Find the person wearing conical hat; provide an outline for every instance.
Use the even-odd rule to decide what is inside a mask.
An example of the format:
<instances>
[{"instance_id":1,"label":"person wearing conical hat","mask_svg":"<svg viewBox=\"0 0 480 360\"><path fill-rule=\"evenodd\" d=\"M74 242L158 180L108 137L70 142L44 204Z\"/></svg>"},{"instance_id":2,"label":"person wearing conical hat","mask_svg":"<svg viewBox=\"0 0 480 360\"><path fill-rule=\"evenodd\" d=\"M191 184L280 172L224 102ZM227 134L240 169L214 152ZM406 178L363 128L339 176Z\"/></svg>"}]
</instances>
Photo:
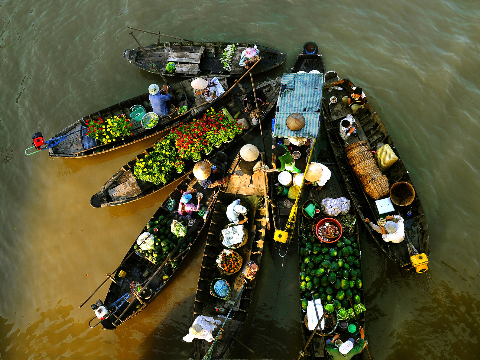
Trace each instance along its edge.
<instances>
[{"instance_id":1,"label":"person wearing conical hat","mask_svg":"<svg viewBox=\"0 0 480 360\"><path fill-rule=\"evenodd\" d=\"M208 79L198 78L194 79L191 83L192 88L195 90L195 94L200 96L200 95L204 97L207 102L209 102L217 98L222 95L225 91L223 87L216 76L212 79Z\"/></svg>"},{"instance_id":2,"label":"person wearing conical hat","mask_svg":"<svg viewBox=\"0 0 480 360\"><path fill-rule=\"evenodd\" d=\"M148 89L149 93L149 99L154 113L161 117L167 116L169 112L168 108L167 103L173 97L168 92L168 87L164 84L161 91L157 84L151 84Z\"/></svg>"},{"instance_id":3,"label":"person wearing conical hat","mask_svg":"<svg viewBox=\"0 0 480 360\"><path fill-rule=\"evenodd\" d=\"M263 163L260 157L260 153L258 149L255 145L251 144L246 144L241 148L240 153L240 158L239 165L242 175L247 175L251 176L257 171L263 169Z\"/></svg>"},{"instance_id":4,"label":"person wearing conical hat","mask_svg":"<svg viewBox=\"0 0 480 360\"><path fill-rule=\"evenodd\" d=\"M199 193L197 195L197 203L196 205L190 202L191 198L192 200L193 194L192 196L193 191L187 191L182 193L182 195L180 199L178 209L178 213L183 216L187 216L191 214L193 212L197 212L200 210L201 204L201 199L203 198L203 194Z\"/></svg>"},{"instance_id":5,"label":"person wearing conical hat","mask_svg":"<svg viewBox=\"0 0 480 360\"><path fill-rule=\"evenodd\" d=\"M312 184L318 187L318 191L322 188L331 177L331 172L328 167L320 163L311 162L308 167L305 175L306 185Z\"/></svg>"},{"instance_id":6,"label":"person wearing conical hat","mask_svg":"<svg viewBox=\"0 0 480 360\"><path fill-rule=\"evenodd\" d=\"M194 168L193 173L199 183L204 189L211 188L221 185L227 182L231 177L237 174L228 174L222 178L222 176L226 167L226 163L227 157L225 153L219 152L212 160L212 165L205 161L200 161L195 164Z\"/></svg>"}]
</instances>

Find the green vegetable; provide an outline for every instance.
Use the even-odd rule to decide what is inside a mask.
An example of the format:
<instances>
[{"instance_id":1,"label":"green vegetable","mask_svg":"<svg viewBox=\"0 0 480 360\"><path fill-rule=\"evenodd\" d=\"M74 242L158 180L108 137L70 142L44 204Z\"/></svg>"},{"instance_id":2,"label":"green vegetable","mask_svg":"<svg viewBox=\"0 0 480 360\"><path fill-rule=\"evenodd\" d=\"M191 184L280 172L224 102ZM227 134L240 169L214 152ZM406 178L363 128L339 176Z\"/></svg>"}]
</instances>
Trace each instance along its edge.
<instances>
[{"instance_id":1,"label":"green vegetable","mask_svg":"<svg viewBox=\"0 0 480 360\"><path fill-rule=\"evenodd\" d=\"M329 251L329 255L333 257L336 257L337 255L337 249L335 248L330 248Z\"/></svg>"},{"instance_id":2,"label":"green vegetable","mask_svg":"<svg viewBox=\"0 0 480 360\"><path fill-rule=\"evenodd\" d=\"M307 283L311 281L312 281L312 277L309 275L308 274L305 278L305 280Z\"/></svg>"},{"instance_id":3,"label":"green vegetable","mask_svg":"<svg viewBox=\"0 0 480 360\"><path fill-rule=\"evenodd\" d=\"M319 254L317 253L321 252L321 248L320 244L316 243L315 243L313 247L313 254Z\"/></svg>"},{"instance_id":4,"label":"green vegetable","mask_svg":"<svg viewBox=\"0 0 480 360\"><path fill-rule=\"evenodd\" d=\"M307 310L308 301L306 299L302 299L301 304L302 310L305 311Z\"/></svg>"},{"instance_id":5,"label":"green vegetable","mask_svg":"<svg viewBox=\"0 0 480 360\"><path fill-rule=\"evenodd\" d=\"M355 281L354 280L350 280L349 283L349 288L354 288L355 286Z\"/></svg>"},{"instance_id":6,"label":"green vegetable","mask_svg":"<svg viewBox=\"0 0 480 360\"><path fill-rule=\"evenodd\" d=\"M315 277L314 276L313 283L315 287L316 288L320 286L320 279L319 277Z\"/></svg>"},{"instance_id":7,"label":"green vegetable","mask_svg":"<svg viewBox=\"0 0 480 360\"><path fill-rule=\"evenodd\" d=\"M328 286L325 291L328 295L329 295L333 294L333 290L334 291L332 287L330 286Z\"/></svg>"},{"instance_id":8,"label":"green vegetable","mask_svg":"<svg viewBox=\"0 0 480 360\"><path fill-rule=\"evenodd\" d=\"M310 282L307 282L306 288L308 289L306 290L312 290L313 286L313 284L310 280Z\"/></svg>"},{"instance_id":9,"label":"green vegetable","mask_svg":"<svg viewBox=\"0 0 480 360\"><path fill-rule=\"evenodd\" d=\"M315 267L315 263L312 261L308 263L307 266L308 268L313 269Z\"/></svg>"},{"instance_id":10,"label":"green vegetable","mask_svg":"<svg viewBox=\"0 0 480 360\"><path fill-rule=\"evenodd\" d=\"M326 297L326 301L328 302L332 302L334 299L333 295L332 294L328 294Z\"/></svg>"},{"instance_id":11,"label":"green vegetable","mask_svg":"<svg viewBox=\"0 0 480 360\"><path fill-rule=\"evenodd\" d=\"M324 254L328 253L329 249L326 247L322 247L322 253Z\"/></svg>"},{"instance_id":12,"label":"green vegetable","mask_svg":"<svg viewBox=\"0 0 480 360\"><path fill-rule=\"evenodd\" d=\"M356 287L359 289L361 289L363 285L362 281L361 279L357 279L356 282Z\"/></svg>"},{"instance_id":13,"label":"green vegetable","mask_svg":"<svg viewBox=\"0 0 480 360\"><path fill-rule=\"evenodd\" d=\"M314 259L313 257L315 264L320 264L322 262L323 258L323 256L321 255L317 255L319 256L315 256Z\"/></svg>"},{"instance_id":14,"label":"green vegetable","mask_svg":"<svg viewBox=\"0 0 480 360\"><path fill-rule=\"evenodd\" d=\"M335 262L331 262L329 269L334 272L338 271L339 269L339 267L337 263Z\"/></svg>"},{"instance_id":15,"label":"green vegetable","mask_svg":"<svg viewBox=\"0 0 480 360\"><path fill-rule=\"evenodd\" d=\"M343 241L339 240L339 242L338 240L336 244L337 248L338 248L340 249L344 247L344 245Z\"/></svg>"},{"instance_id":16,"label":"green vegetable","mask_svg":"<svg viewBox=\"0 0 480 360\"><path fill-rule=\"evenodd\" d=\"M301 272L300 275L300 280L303 281L304 281L306 276L305 272Z\"/></svg>"},{"instance_id":17,"label":"green vegetable","mask_svg":"<svg viewBox=\"0 0 480 360\"><path fill-rule=\"evenodd\" d=\"M359 304L361 301L361 299L359 295L357 294L358 295L354 295L353 299L355 304Z\"/></svg>"},{"instance_id":18,"label":"green vegetable","mask_svg":"<svg viewBox=\"0 0 480 360\"><path fill-rule=\"evenodd\" d=\"M325 275L321 278L321 285L324 287L328 286L328 277L329 276Z\"/></svg>"},{"instance_id":19,"label":"green vegetable","mask_svg":"<svg viewBox=\"0 0 480 360\"><path fill-rule=\"evenodd\" d=\"M339 290L336 295L336 299L341 301L342 300L344 299L345 295L345 294L344 290Z\"/></svg>"},{"instance_id":20,"label":"green vegetable","mask_svg":"<svg viewBox=\"0 0 480 360\"><path fill-rule=\"evenodd\" d=\"M345 239L343 240L345 245L348 246L352 244L352 240L347 238L343 238Z\"/></svg>"},{"instance_id":21,"label":"green vegetable","mask_svg":"<svg viewBox=\"0 0 480 360\"><path fill-rule=\"evenodd\" d=\"M310 256L306 256L304 259L304 263L307 264L311 261L311 257Z\"/></svg>"},{"instance_id":22,"label":"green vegetable","mask_svg":"<svg viewBox=\"0 0 480 360\"><path fill-rule=\"evenodd\" d=\"M301 291L305 291L306 289L306 285L308 284L304 281L303 280L300 284L300 287Z\"/></svg>"},{"instance_id":23,"label":"green vegetable","mask_svg":"<svg viewBox=\"0 0 480 360\"><path fill-rule=\"evenodd\" d=\"M338 290L341 288L341 280L337 278L337 279L334 284L334 288Z\"/></svg>"},{"instance_id":24,"label":"green vegetable","mask_svg":"<svg viewBox=\"0 0 480 360\"><path fill-rule=\"evenodd\" d=\"M314 293L314 297L313 295L314 299L319 299L320 298L320 294L318 293Z\"/></svg>"},{"instance_id":25,"label":"green vegetable","mask_svg":"<svg viewBox=\"0 0 480 360\"><path fill-rule=\"evenodd\" d=\"M329 268L331 263L330 262L329 260L324 260L322 263L322 267L326 269L328 269Z\"/></svg>"},{"instance_id":26,"label":"green vegetable","mask_svg":"<svg viewBox=\"0 0 480 360\"><path fill-rule=\"evenodd\" d=\"M337 278L336 274L334 273L329 273L328 277L328 281L330 284L334 284Z\"/></svg>"},{"instance_id":27,"label":"green vegetable","mask_svg":"<svg viewBox=\"0 0 480 360\"><path fill-rule=\"evenodd\" d=\"M317 269L316 272L316 276L320 276L319 277L323 275L325 273L325 269L321 267Z\"/></svg>"},{"instance_id":28,"label":"green vegetable","mask_svg":"<svg viewBox=\"0 0 480 360\"><path fill-rule=\"evenodd\" d=\"M328 304L324 306L326 307L325 308L326 312L331 313L333 313L335 309L334 308L333 304Z\"/></svg>"},{"instance_id":29,"label":"green vegetable","mask_svg":"<svg viewBox=\"0 0 480 360\"><path fill-rule=\"evenodd\" d=\"M333 305L336 310L339 310L341 307L341 302L338 300L334 300Z\"/></svg>"},{"instance_id":30,"label":"green vegetable","mask_svg":"<svg viewBox=\"0 0 480 360\"><path fill-rule=\"evenodd\" d=\"M340 268L343 267L344 263L343 259L339 259L337 262L337 263Z\"/></svg>"},{"instance_id":31,"label":"green vegetable","mask_svg":"<svg viewBox=\"0 0 480 360\"><path fill-rule=\"evenodd\" d=\"M343 279L339 282L341 282L340 287L344 290L345 290L349 288L349 282L345 279Z\"/></svg>"},{"instance_id":32,"label":"green vegetable","mask_svg":"<svg viewBox=\"0 0 480 360\"><path fill-rule=\"evenodd\" d=\"M349 271L345 269L342 271L342 277L346 279L348 279L349 275Z\"/></svg>"}]
</instances>

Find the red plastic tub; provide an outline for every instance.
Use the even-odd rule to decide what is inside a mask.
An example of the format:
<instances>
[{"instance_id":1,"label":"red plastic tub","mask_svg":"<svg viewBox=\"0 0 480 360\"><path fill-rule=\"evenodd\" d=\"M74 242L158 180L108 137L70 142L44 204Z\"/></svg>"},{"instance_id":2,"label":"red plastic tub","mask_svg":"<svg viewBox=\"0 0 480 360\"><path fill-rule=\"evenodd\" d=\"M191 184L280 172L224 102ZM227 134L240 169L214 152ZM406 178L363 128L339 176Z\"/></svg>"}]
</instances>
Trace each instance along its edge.
<instances>
[{"instance_id":1,"label":"red plastic tub","mask_svg":"<svg viewBox=\"0 0 480 360\"><path fill-rule=\"evenodd\" d=\"M328 243L333 243L337 241L341 238L342 234L342 227L341 225L336 219L332 218L323 218L315 225L314 230L315 235L321 242ZM337 234L333 237L326 236L322 231L321 227L325 225L330 225L335 226L338 230L338 234Z\"/></svg>"}]
</instances>

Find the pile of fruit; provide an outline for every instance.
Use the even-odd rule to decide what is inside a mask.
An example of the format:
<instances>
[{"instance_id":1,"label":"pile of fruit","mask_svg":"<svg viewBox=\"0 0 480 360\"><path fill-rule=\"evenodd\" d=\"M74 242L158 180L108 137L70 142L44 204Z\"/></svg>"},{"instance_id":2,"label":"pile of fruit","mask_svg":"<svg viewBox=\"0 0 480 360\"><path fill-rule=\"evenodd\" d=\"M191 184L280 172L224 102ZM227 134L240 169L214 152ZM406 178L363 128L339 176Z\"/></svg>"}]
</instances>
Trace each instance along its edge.
<instances>
[{"instance_id":1,"label":"pile of fruit","mask_svg":"<svg viewBox=\"0 0 480 360\"><path fill-rule=\"evenodd\" d=\"M352 313L350 302L356 305L357 315L365 310L362 301L362 281L360 261L360 249L354 239L343 236L340 240L332 244L320 242L315 236L304 234L300 240L300 285L302 304L302 310L306 311L308 301L320 298L327 312L336 312L347 317Z\"/></svg>"},{"instance_id":2,"label":"pile of fruit","mask_svg":"<svg viewBox=\"0 0 480 360\"><path fill-rule=\"evenodd\" d=\"M227 273L232 274L236 273L240 270L243 263L242 257L236 252L228 249L224 249L218 256L216 261L219 268Z\"/></svg>"},{"instance_id":3,"label":"pile of fruit","mask_svg":"<svg viewBox=\"0 0 480 360\"><path fill-rule=\"evenodd\" d=\"M153 244L147 249L142 248L138 243L135 243L134 248L137 254L149 260L154 264L161 264L169 254L183 238L175 236L171 231L171 225L174 218L169 214L165 215L161 215L157 218L152 219L148 222L144 231L152 235L153 237ZM178 265L178 260L173 260L166 267L166 269L174 270ZM190 242L190 240L186 239L177 253L180 253L186 249Z\"/></svg>"}]
</instances>

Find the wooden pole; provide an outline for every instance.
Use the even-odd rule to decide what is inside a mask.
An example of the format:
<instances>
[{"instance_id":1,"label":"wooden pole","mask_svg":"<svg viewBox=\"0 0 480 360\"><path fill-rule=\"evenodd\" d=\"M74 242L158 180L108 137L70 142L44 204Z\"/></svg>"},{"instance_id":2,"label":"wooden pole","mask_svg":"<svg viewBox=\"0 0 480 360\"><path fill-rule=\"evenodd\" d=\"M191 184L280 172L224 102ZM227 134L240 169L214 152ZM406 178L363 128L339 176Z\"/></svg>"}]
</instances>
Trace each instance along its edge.
<instances>
[{"instance_id":1,"label":"wooden pole","mask_svg":"<svg viewBox=\"0 0 480 360\"><path fill-rule=\"evenodd\" d=\"M160 36L164 36L180 40L190 42L194 42L194 41L181 38L164 34L162 34L159 32L157 33L148 31L135 28L128 26L127 27L127 28L138 31L142 32L156 35Z\"/></svg>"},{"instance_id":2,"label":"wooden pole","mask_svg":"<svg viewBox=\"0 0 480 360\"><path fill-rule=\"evenodd\" d=\"M141 49L144 53L147 58L151 63L157 71L158 75L159 73L160 75L166 84L168 84L168 82L161 72L162 71L159 71L157 67L153 61L152 61L148 55L148 54L144 48L136 38L133 34L133 32L130 32L130 34L135 40L140 47Z\"/></svg>"},{"instance_id":3,"label":"wooden pole","mask_svg":"<svg viewBox=\"0 0 480 360\"><path fill-rule=\"evenodd\" d=\"M353 310L356 322L360 325L356 311L354 305L352 303L351 298L349 298L350 305L351 305ZM365 345L370 359L372 359L372 357L369 350L368 346L368 342L365 341Z\"/></svg>"}]
</instances>

